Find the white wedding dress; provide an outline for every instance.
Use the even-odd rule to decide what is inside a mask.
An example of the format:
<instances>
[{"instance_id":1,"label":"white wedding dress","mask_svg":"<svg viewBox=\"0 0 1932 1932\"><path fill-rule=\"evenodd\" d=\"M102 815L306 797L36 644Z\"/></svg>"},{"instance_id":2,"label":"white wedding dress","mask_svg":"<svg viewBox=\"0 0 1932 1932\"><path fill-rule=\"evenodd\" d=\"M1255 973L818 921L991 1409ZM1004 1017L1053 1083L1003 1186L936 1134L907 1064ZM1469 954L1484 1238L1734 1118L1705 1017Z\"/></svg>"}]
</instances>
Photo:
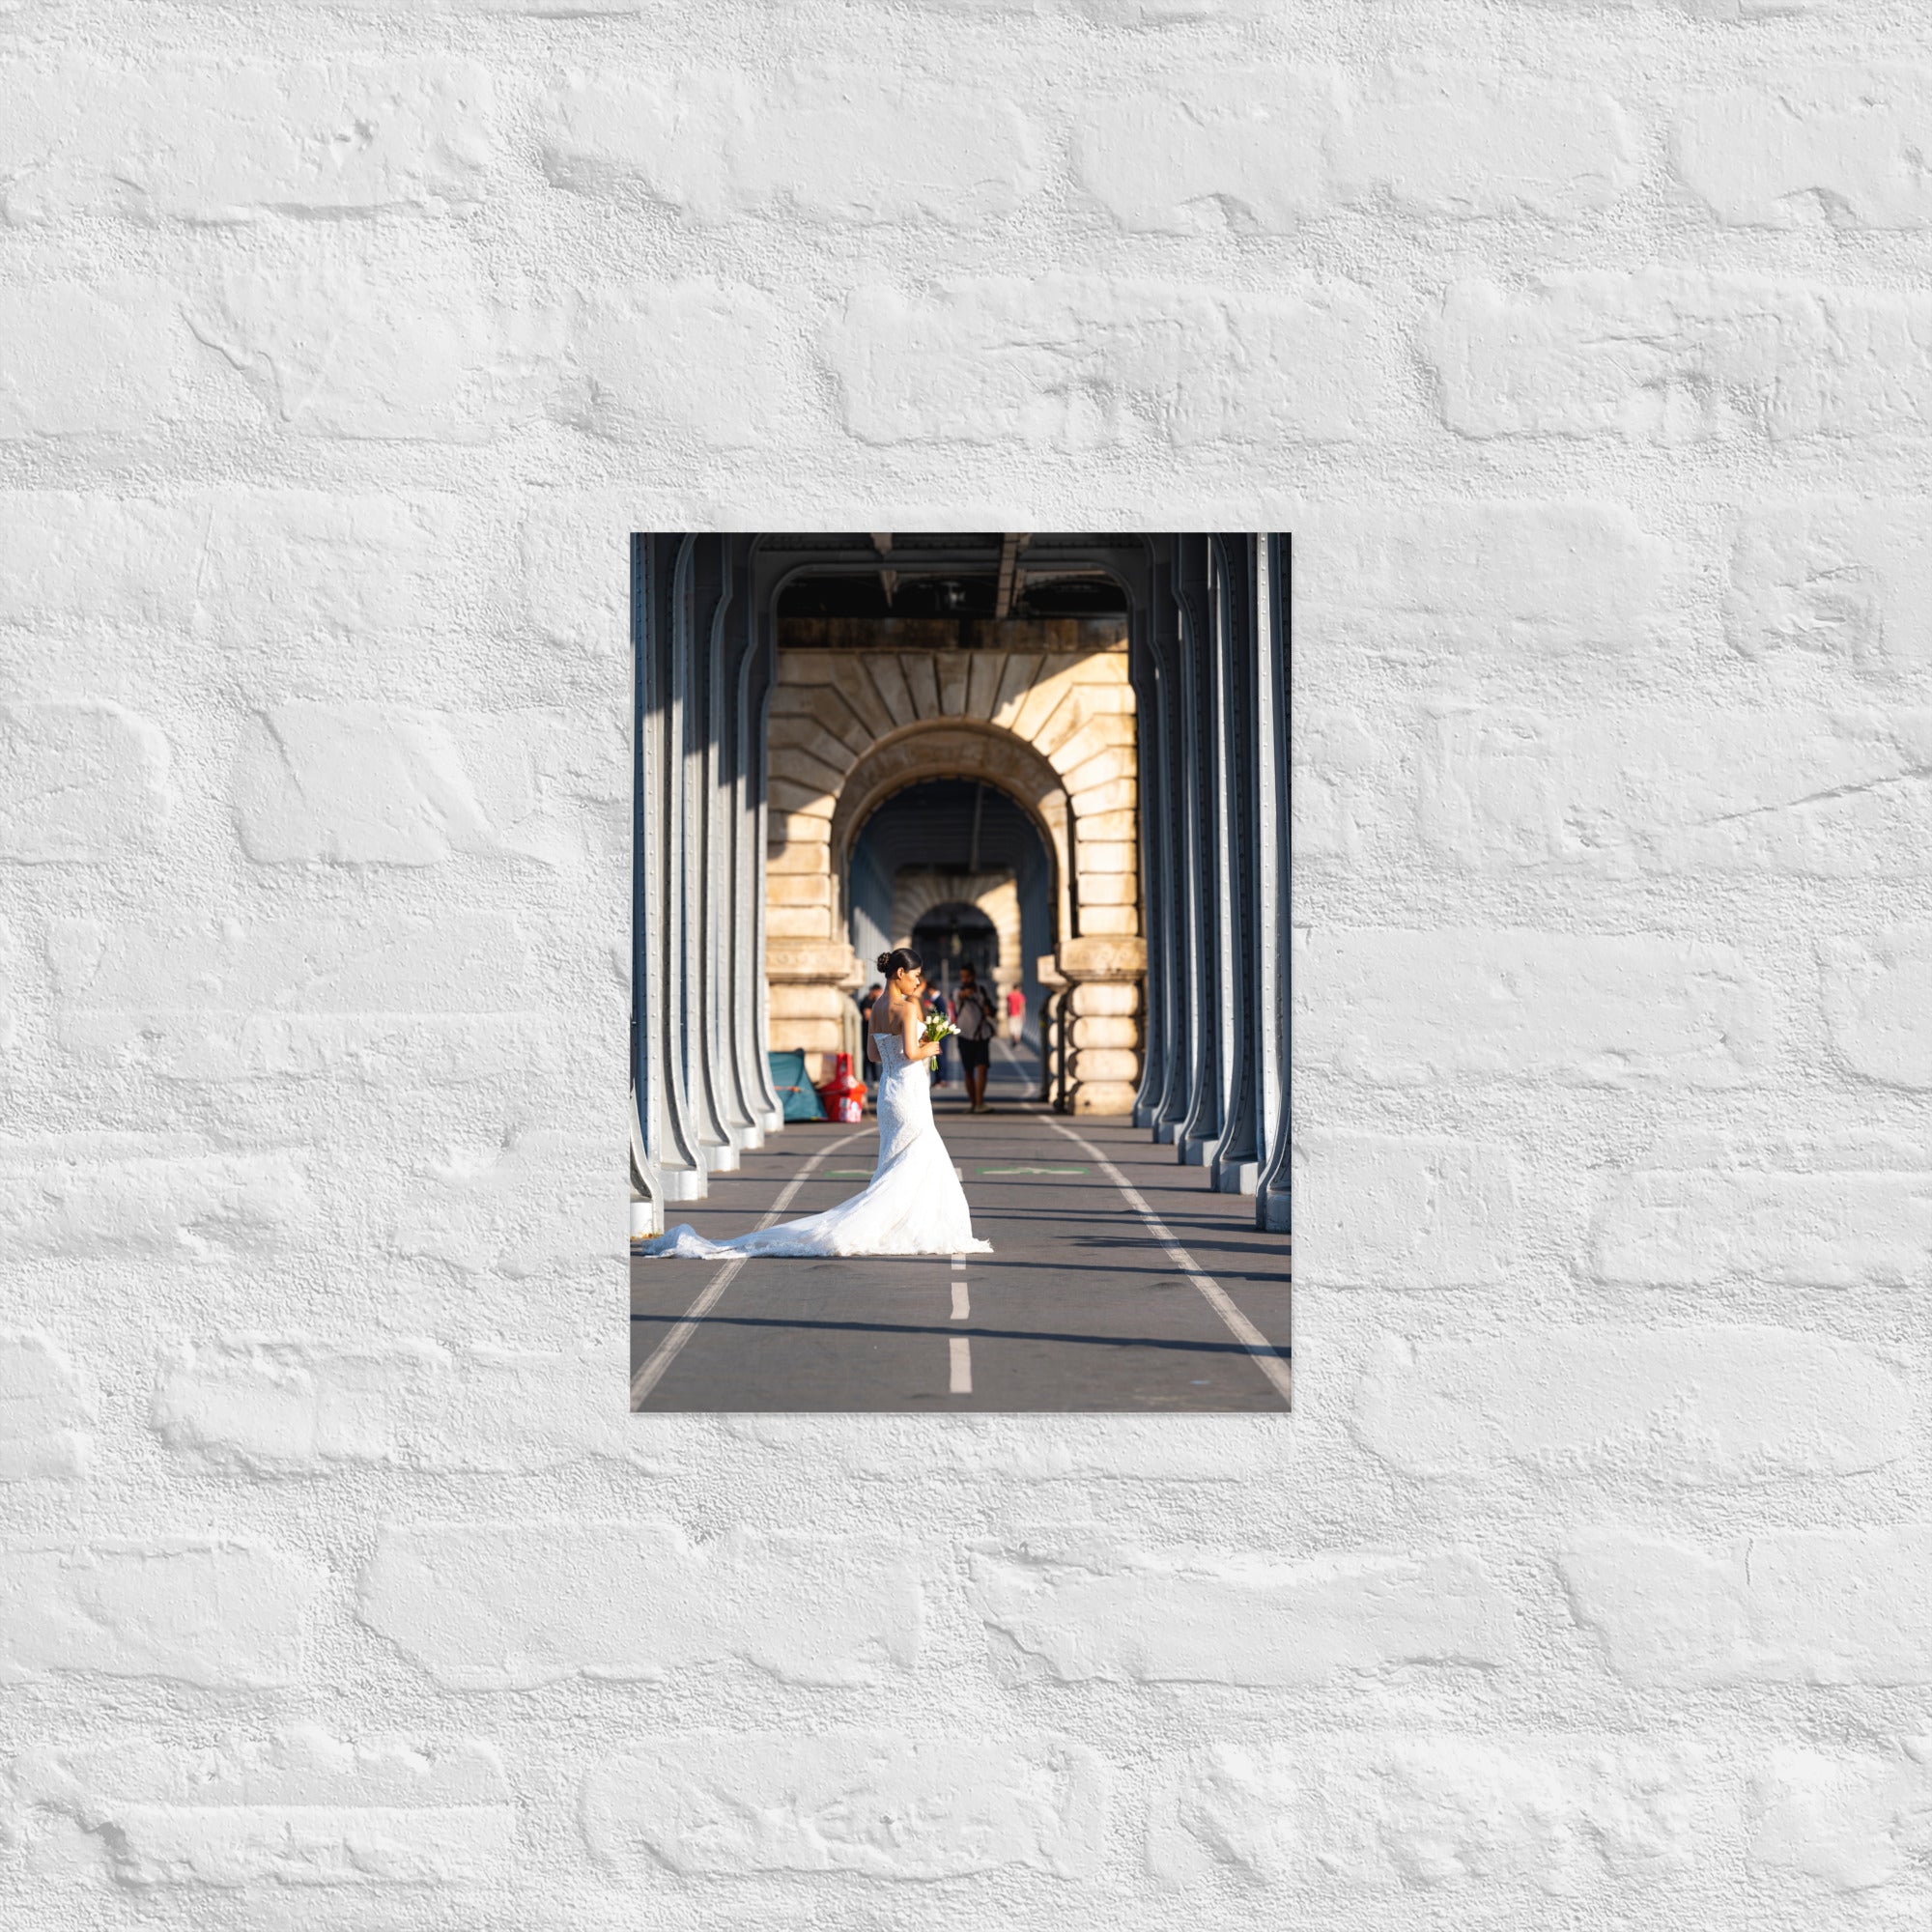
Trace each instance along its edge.
<instances>
[{"instance_id":1,"label":"white wedding dress","mask_svg":"<svg viewBox=\"0 0 1932 1932\"><path fill-rule=\"evenodd\" d=\"M874 1034L882 1061L877 1090L879 1153L873 1178L864 1190L821 1212L720 1241L707 1240L689 1223L677 1224L640 1249L647 1257L714 1260L742 1256L943 1255L992 1252L990 1242L973 1237L969 1206L931 1114L931 1078L926 1062L909 1062L898 1034Z\"/></svg>"}]
</instances>

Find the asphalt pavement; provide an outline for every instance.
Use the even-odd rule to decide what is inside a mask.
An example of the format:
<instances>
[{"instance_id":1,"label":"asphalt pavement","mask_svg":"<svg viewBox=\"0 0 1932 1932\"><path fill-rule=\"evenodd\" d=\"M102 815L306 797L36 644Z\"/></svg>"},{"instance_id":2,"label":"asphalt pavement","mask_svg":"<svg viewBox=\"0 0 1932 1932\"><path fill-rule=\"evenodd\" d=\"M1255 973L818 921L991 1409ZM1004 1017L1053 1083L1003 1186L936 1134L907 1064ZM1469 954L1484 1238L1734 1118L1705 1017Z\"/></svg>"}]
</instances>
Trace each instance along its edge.
<instances>
[{"instance_id":1,"label":"asphalt pavement","mask_svg":"<svg viewBox=\"0 0 1932 1932\"><path fill-rule=\"evenodd\" d=\"M1034 1102L1035 1064L1000 1042L986 1114L968 1114L957 1081L935 1092L935 1120L961 1175L977 1236L994 1243L991 1256L631 1261L632 1408L642 1411L1281 1411L1289 1406L1290 1250L1288 1237L1255 1230L1252 1198L1212 1192L1205 1169L1185 1167L1124 1119L1059 1116ZM867 1184L877 1153L876 1122L791 1124L714 1182L707 1198L672 1210L713 1239L755 1228L783 1198L781 1220L824 1209Z\"/></svg>"}]
</instances>

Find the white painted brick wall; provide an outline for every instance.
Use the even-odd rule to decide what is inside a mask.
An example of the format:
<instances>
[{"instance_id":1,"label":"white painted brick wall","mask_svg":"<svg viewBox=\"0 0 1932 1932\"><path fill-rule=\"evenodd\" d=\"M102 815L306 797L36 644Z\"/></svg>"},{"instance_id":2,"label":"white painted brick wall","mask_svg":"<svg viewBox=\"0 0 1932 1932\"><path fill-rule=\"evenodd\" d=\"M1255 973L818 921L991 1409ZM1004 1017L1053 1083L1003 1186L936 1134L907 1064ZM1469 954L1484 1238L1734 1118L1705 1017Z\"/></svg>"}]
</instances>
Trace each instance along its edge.
<instances>
[{"instance_id":1,"label":"white painted brick wall","mask_svg":"<svg viewBox=\"0 0 1932 1932\"><path fill-rule=\"evenodd\" d=\"M941 1926L1907 1926L1932 1916L1932 1532L1925 1409L1932 1321L1932 20L1903 0L1466 0L1438 8L1250 0L415 0L0 2L0 1924L392 1932ZM1298 1371L1294 1419L625 1418L619 1290L627 892L625 532L634 526L1289 527L1296 533Z\"/></svg>"}]
</instances>

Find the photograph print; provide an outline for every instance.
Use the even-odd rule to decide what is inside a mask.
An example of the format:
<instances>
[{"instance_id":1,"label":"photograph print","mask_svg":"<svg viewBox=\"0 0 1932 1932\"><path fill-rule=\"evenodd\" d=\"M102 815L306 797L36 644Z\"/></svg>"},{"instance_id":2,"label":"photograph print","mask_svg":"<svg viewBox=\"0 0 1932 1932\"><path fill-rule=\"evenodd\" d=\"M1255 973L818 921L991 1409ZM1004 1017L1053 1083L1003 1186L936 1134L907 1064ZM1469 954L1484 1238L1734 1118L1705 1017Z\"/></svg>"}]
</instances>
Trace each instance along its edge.
<instances>
[{"instance_id":1,"label":"photograph print","mask_svg":"<svg viewBox=\"0 0 1932 1932\"><path fill-rule=\"evenodd\" d=\"M635 681L630 1299L632 1411L1287 1411L1291 1406L1289 787L1291 539L1287 534L634 534L630 547Z\"/></svg>"}]
</instances>

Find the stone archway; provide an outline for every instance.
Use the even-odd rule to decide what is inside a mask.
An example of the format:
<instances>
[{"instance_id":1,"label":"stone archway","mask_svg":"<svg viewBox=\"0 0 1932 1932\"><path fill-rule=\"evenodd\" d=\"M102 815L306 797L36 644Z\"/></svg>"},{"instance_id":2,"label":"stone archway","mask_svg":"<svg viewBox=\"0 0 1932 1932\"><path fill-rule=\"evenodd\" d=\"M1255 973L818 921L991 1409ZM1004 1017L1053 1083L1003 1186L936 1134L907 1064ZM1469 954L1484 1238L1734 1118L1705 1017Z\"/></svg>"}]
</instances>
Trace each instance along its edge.
<instances>
[{"instance_id":1,"label":"stone archway","mask_svg":"<svg viewBox=\"0 0 1932 1932\"><path fill-rule=\"evenodd\" d=\"M1056 931L1065 934L1075 922L1073 896L1078 885L1072 861L1077 839L1077 821L1054 763L1008 732L978 724L918 724L874 746L848 773L833 813L827 850L835 928L842 930L850 912L843 892L853 844L871 814L903 788L934 779L976 780L996 787L1022 809L1039 834L1053 865Z\"/></svg>"},{"instance_id":2,"label":"stone archway","mask_svg":"<svg viewBox=\"0 0 1932 1932\"><path fill-rule=\"evenodd\" d=\"M922 916L934 907L951 902L965 903L981 912L993 926L998 946L998 959L993 971L993 991L1000 1000L1025 978L1021 948L1021 910L1016 879L1010 867L957 875L924 867L901 867L895 882L891 929L894 945L908 944Z\"/></svg>"},{"instance_id":3,"label":"stone archway","mask_svg":"<svg viewBox=\"0 0 1932 1932\"><path fill-rule=\"evenodd\" d=\"M1140 903L1136 728L1122 621L1006 624L1011 647L890 649L846 642L779 650L768 725L767 973L771 1044L825 1055L841 1049L852 992L864 980L849 941L845 875L853 839L872 810L896 790L928 778L980 779L1007 793L1032 817L1053 860L1056 945L1039 977L1074 987L1073 1013L1092 1016L1076 1074L1074 1103L1082 1111L1127 1112L1139 1078L1141 985L1147 960Z\"/></svg>"}]
</instances>

